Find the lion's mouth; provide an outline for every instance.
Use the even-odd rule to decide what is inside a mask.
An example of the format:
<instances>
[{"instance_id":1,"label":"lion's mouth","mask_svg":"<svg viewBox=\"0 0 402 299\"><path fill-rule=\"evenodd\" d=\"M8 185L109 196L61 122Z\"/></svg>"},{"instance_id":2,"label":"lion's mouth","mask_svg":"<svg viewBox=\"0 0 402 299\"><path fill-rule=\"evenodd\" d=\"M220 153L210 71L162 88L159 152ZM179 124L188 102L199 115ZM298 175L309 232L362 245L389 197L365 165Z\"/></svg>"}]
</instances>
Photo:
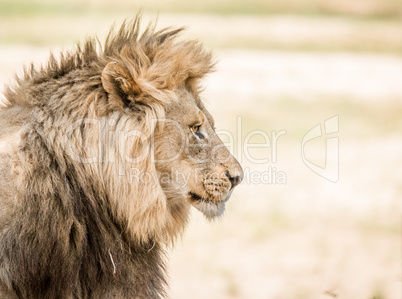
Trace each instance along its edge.
<instances>
[{"instance_id":1,"label":"lion's mouth","mask_svg":"<svg viewBox=\"0 0 402 299\"><path fill-rule=\"evenodd\" d=\"M191 192L189 192L189 194L192 200L196 201L200 201L204 202L208 201L211 202L211 201L202 197L195 193Z\"/></svg>"},{"instance_id":2,"label":"lion's mouth","mask_svg":"<svg viewBox=\"0 0 402 299\"><path fill-rule=\"evenodd\" d=\"M190 195L192 205L204 214L207 218L211 219L222 215L225 209L225 204L228 199L229 199L230 195L228 195L225 199L221 200L213 200L207 199L193 192L189 192L189 197Z\"/></svg>"},{"instance_id":3,"label":"lion's mouth","mask_svg":"<svg viewBox=\"0 0 402 299\"><path fill-rule=\"evenodd\" d=\"M198 202L202 202L214 204L217 204L221 201L215 201L208 199L204 198L197 194L192 192L189 192L190 196L192 200Z\"/></svg>"}]
</instances>

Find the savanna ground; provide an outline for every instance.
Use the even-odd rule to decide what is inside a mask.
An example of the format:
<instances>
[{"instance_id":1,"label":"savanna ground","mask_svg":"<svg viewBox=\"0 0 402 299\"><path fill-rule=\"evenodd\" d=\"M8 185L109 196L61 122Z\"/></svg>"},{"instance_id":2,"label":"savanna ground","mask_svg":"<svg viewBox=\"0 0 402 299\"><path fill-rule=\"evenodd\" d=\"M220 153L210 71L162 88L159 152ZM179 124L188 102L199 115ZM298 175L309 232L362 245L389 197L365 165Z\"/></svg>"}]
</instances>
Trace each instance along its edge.
<instances>
[{"instance_id":1,"label":"savanna ground","mask_svg":"<svg viewBox=\"0 0 402 299\"><path fill-rule=\"evenodd\" d=\"M170 254L171 299L281 298L288 299L338 298L353 299L401 299L401 239L402 91L402 3L398 0L375 0L229 1L181 2L177 0L149 1L141 5L131 5L123 1L1 1L0 5L0 84L9 82L15 72L20 72L22 64L45 61L50 50L70 49L85 36L97 34L102 41L110 25L134 14L142 5L147 21L159 12L159 26L174 25L189 27L184 36L198 38L216 53L218 59L217 72L209 76L205 82L204 97L217 122L222 138L241 161L247 175L228 204L226 216L210 224L194 210L189 228ZM329 155L327 165L339 165L339 180L334 183L312 172L302 160L302 139L310 129L333 117L338 117L339 130L327 136L339 139L339 155ZM321 167L325 166L326 136L311 140L304 148L305 158ZM264 132L270 139L270 147L250 148L248 154L238 147L243 146L250 132L256 132L247 142L264 144ZM274 132L282 134L274 145ZM222 129L234 135L232 141Z\"/></svg>"}]
</instances>

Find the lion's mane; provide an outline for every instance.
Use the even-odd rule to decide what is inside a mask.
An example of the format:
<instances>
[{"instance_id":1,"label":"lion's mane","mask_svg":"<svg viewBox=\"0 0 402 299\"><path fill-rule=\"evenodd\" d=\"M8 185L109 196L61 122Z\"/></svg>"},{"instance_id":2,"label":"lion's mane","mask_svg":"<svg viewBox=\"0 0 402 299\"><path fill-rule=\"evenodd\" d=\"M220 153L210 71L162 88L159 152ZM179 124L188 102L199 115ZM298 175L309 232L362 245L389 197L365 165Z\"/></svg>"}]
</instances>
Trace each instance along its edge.
<instances>
[{"instance_id":1,"label":"lion's mane","mask_svg":"<svg viewBox=\"0 0 402 299\"><path fill-rule=\"evenodd\" d=\"M187 220L188 209L181 206L168 206L166 196L160 185L136 183L130 179L130 170L137 169L156 178L150 143L156 124L153 120L162 118L169 104L180 99L174 94L177 87L184 84L197 85L196 81L210 71L213 66L210 54L195 41L181 41L176 38L181 29L164 29L157 32L152 24L140 33L138 16L132 23L123 25L118 31L112 30L102 49L95 39L91 39L73 52L52 56L46 66L38 68L32 66L4 92L9 105L0 111L0 141L11 140L0 152L0 289L22 298L160 298L166 295L164 288L166 283L163 259L163 247L168 244L181 232ZM145 151L147 156L139 162L123 163L124 158L119 141L108 142L108 148L104 148L104 141L120 131L126 131L137 129L146 136L145 140L133 139L128 155L134 157ZM119 91L112 92L116 81L136 89L136 102L132 103ZM99 126L111 128L109 136L100 136ZM129 75L112 67L110 63L123 66ZM125 74L135 79L133 83L126 78ZM105 85L112 91L107 95Z\"/></svg>"}]
</instances>

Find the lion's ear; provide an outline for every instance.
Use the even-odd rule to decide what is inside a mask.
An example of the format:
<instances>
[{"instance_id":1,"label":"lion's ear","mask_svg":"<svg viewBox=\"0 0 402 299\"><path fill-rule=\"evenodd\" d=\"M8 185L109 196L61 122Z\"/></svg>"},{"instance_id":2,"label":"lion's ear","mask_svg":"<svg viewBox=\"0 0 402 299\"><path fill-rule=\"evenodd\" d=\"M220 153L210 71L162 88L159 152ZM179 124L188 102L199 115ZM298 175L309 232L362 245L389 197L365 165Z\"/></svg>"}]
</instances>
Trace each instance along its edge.
<instances>
[{"instance_id":1,"label":"lion's ear","mask_svg":"<svg viewBox=\"0 0 402 299\"><path fill-rule=\"evenodd\" d=\"M116 62L109 62L106 66L102 72L101 79L103 87L108 94L116 94L120 96L128 95L133 94L135 95L140 93L140 89L129 72L125 67L121 65Z\"/></svg>"}]
</instances>

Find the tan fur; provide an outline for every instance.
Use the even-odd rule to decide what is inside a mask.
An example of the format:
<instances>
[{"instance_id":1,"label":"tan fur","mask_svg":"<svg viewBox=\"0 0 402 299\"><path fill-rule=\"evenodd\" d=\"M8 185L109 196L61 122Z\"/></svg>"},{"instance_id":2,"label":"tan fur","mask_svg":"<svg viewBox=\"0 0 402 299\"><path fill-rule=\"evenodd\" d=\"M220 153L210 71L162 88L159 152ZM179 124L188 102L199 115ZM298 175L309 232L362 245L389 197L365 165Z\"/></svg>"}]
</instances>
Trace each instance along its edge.
<instances>
[{"instance_id":1,"label":"tan fur","mask_svg":"<svg viewBox=\"0 0 402 299\"><path fill-rule=\"evenodd\" d=\"M162 244L171 244L184 228L192 204L210 218L221 215L234 187L242 178L242 170L214 132L213 119L200 100L199 91L199 80L214 68L211 55L196 41L181 41L176 38L181 29L164 29L156 32L153 24L140 34L138 17L129 25L124 24L118 32L109 34L103 50L98 50L93 40L88 41L83 48L69 54L63 54L60 60L51 57L48 66L38 70L31 67L16 84L6 90L5 96L9 104L0 113L0 245L4 252L0 257L0 281L20 297L30 293L47 298L53 295L78 298L109 296L115 298L158 298L163 295L163 267L159 251ZM46 263L18 275L18 267L6 269L15 258L14 253L9 253L9 242L16 242L27 259L36 251L44 254L50 249L43 244L47 235L60 248L59 259L68 264L62 273L75 289L83 289L69 294L69 289L61 291L52 274L46 274ZM107 282L100 286L85 275L85 271L92 271L90 265L75 265L73 259L84 258L90 237L94 235L101 245L91 250L100 251L93 258L95 263L112 264L112 276L108 276L110 269L99 266ZM50 287L38 287L38 283L30 274L36 271L55 280ZM152 253L138 255L133 260L134 265L124 260L126 253L143 249ZM138 280L140 275L156 280L154 287L145 287ZM116 272L126 268L131 273L123 284ZM80 279L94 285L93 290L77 284ZM59 228L46 232L41 228L51 225ZM148 260L149 269L136 265ZM87 223L88 219L97 224L95 229ZM27 240L28 236L37 242L35 246ZM20 284L23 279L32 280L32 286L27 282ZM85 278L75 277L79 271ZM194 124L200 125L195 133Z\"/></svg>"}]
</instances>

